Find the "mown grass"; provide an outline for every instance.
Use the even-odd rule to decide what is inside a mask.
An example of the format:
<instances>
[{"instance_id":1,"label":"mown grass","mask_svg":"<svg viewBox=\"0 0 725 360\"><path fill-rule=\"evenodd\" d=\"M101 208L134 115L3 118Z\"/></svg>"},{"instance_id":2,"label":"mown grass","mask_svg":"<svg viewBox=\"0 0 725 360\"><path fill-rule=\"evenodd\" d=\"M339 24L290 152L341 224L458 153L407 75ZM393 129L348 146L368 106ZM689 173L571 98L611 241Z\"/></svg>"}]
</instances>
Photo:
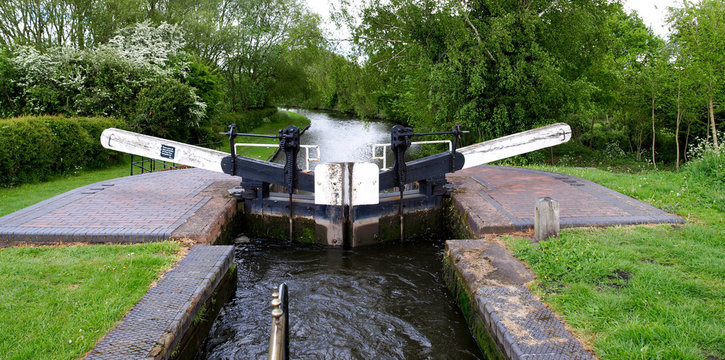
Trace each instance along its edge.
<instances>
[{"instance_id":1,"label":"mown grass","mask_svg":"<svg viewBox=\"0 0 725 360\"><path fill-rule=\"evenodd\" d=\"M48 247L20 247L0 249L0 359L76 359L92 349L96 342L114 326L122 317L146 292L150 284L174 263L182 246L174 242L158 242L145 244Z\"/></svg>"},{"instance_id":2,"label":"mown grass","mask_svg":"<svg viewBox=\"0 0 725 360\"><path fill-rule=\"evenodd\" d=\"M696 171L645 171L635 174L614 173L592 168L538 167L544 170L566 173L588 179L678 215L686 220L686 225L666 225L564 230L560 237L547 240L535 246L528 239L506 238L507 243L517 257L525 260L538 277L532 287L594 350L600 359L725 359L725 189L717 178L703 177Z\"/></svg>"}]
</instances>

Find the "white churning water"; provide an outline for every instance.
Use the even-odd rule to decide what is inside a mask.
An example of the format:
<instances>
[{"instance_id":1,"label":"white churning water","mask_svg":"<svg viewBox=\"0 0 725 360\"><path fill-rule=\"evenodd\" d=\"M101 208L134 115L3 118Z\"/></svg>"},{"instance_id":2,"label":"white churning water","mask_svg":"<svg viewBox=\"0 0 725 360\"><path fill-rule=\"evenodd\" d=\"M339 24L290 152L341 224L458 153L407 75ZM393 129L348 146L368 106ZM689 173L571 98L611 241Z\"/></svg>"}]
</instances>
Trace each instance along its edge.
<instances>
[{"instance_id":1,"label":"white churning water","mask_svg":"<svg viewBox=\"0 0 725 360\"><path fill-rule=\"evenodd\" d=\"M342 115L327 112L298 109L289 109L288 111L299 113L311 120L311 126L303 136L301 140L301 144L320 145L321 162L372 162L372 156L371 149L373 143L389 143L391 125L383 122L365 122L353 117L346 117ZM304 149L299 152L304 157ZM305 165L302 157L300 164ZM316 163L312 163L312 169ZM377 165L381 165L379 160Z\"/></svg>"}]
</instances>

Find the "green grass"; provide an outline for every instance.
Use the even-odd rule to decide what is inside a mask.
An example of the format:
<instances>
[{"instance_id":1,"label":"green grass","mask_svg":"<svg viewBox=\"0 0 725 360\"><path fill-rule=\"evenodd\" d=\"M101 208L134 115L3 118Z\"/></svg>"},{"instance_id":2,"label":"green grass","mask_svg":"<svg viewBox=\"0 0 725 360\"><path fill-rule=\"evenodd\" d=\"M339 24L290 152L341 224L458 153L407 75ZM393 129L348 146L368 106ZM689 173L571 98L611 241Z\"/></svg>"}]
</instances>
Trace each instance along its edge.
<instances>
[{"instance_id":1,"label":"green grass","mask_svg":"<svg viewBox=\"0 0 725 360\"><path fill-rule=\"evenodd\" d=\"M601 359L725 359L725 189L717 179L698 176L698 171L645 171L635 174L624 174L589 168L539 167L544 170L566 173L588 179L683 217L687 223L681 226L667 225L564 230L559 238L550 239L534 246L528 239L506 238L507 243L516 256L526 261L538 277L532 287L581 337L590 344Z\"/></svg>"},{"instance_id":2,"label":"green grass","mask_svg":"<svg viewBox=\"0 0 725 360\"><path fill-rule=\"evenodd\" d=\"M20 247L0 249L0 359L76 359L92 349L98 340L112 328L122 317L146 292L150 284L175 262L180 245L174 242L158 242L145 244L48 247Z\"/></svg>"}]
</instances>

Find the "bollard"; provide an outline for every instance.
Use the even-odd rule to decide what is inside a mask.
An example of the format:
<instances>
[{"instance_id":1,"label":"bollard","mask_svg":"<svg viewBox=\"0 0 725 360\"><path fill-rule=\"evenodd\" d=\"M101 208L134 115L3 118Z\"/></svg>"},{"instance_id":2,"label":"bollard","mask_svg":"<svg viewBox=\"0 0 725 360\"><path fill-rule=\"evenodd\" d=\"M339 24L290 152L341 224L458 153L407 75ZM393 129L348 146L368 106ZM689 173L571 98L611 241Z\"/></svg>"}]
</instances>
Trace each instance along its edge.
<instances>
[{"instance_id":1,"label":"bollard","mask_svg":"<svg viewBox=\"0 0 725 360\"><path fill-rule=\"evenodd\" d=\"M552 236L558 236L560 232L559 204L558 201L549 197L545 197L543 198L537 198L535 205L535 223L534 227L535 233L534 238L538 241L544 240Z\"/></svg>"}]
</instances>

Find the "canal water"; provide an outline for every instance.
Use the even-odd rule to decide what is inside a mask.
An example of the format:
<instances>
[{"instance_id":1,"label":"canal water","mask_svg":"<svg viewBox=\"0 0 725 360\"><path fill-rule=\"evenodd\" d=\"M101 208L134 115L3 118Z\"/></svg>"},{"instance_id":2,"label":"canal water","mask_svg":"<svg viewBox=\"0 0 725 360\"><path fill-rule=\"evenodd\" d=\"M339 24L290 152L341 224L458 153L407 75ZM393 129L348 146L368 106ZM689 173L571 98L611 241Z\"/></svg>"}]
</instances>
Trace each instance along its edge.
<instances>
[{"instance_id":1,"label":"canal water","mask_svg":"<svg viewBox=\"0 0 725 360\"><path fill-rule=\"evenodd\" d=\"M290 358L295 359L483 359L457 306L446 288L442 278L442 243L428 242L408 243L350 250L299 248L254 239L249 243L236 245L236 262L238 269L237 294L222 309L196 359L264 359L267 355L272 318L270 304L272 292L284 281L289 286L290 336Z\"/></svg>"},{"instance_id":2,"label":"canal water","mask_svg":"<svg viewBox=\"0 0 725 360\"><path fill-rule=\"evenodd\" d=\"M310 162L310 171L318 164L328 162L373 162L382 167L382 161L378 160L372 161L372 144L390 143L390 131L392 124L379 121L363 121L353 117L338 113L323 111L300 109L284 109L285 111L296 112L311 120L311 127L301 136L301 145L318 145L320 149L320 161ZM305 171L305 150L301 148L298 158L298 166ZM284 154L279 154L272 160L279 163L285 163ZM310 156L314 158L318 155L315 150L310 150ZM390 153L388 149L388 165L391 166Z\"/></svg>"},{"instance_id":3,"label":"canal water","mask_svg":"<svg viewBox=\"0 0 725 360\"><path fill-rule=\"evenodd\" d=\"M372 162L372 144L390 142L390 130L393 124L377 121L362 121L356 118L337 113L299 109L288 109L287 111L295 112L306 117L311 120L311 126L305 133L301 139L302 144L320 145L320 162Z\"/></svg>"}]
</instances>

